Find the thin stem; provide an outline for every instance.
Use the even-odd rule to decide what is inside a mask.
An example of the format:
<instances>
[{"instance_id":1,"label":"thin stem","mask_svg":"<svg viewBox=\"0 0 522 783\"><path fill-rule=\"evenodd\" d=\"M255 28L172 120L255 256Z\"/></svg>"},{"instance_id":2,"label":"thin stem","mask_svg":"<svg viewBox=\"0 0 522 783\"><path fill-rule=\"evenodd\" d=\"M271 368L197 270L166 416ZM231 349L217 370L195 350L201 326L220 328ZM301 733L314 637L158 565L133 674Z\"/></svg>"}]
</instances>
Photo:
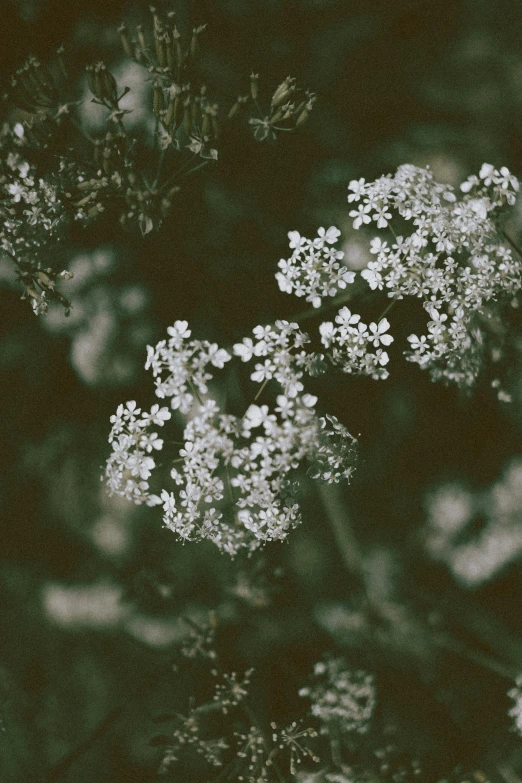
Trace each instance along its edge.
<instances>
[{"instance_id":1,"label":"thin stem","mask_svg":"<svg viewBox=\"0 0 522 783\"><path fill-rule=\"evenodd\" d=\"M333 299L326 304L318 308L309 309L296 314L297 315L291 317L293 321L299 322L302 321L307 320L336 307L338 305L348 301L352 298L352 293L346 293Z\"/></svg>"},{"instance_id":2,"label":"thin stem","mask_svg":"<svg viewBox=\"0 0 522 783\"><path fill-rule=\"evenodd\" d=\"M504 237L507 241L518 254L518 255L522 257L522 251L517 245L511 237L504 231L503 230L503 235Z\"/></svg>"},{"instance_id":3,"label":"thin stem","mask_svg":"<svg viewBox=\"0 0 522 783\"><path fill-rule=\"evenodd\" d=\"M191 378L189 378L188 381L190 387L194 395L201 406L205 405L204 404L202 399L200 395Z\"/></svg>"},{"instance_id":4,"label":"thin stem","mask_svg":"<svg viewBox=\"0 0 522 783\"><path fill-rule=\"evenodd\" d=\"M502 663L478 650L474 650L443 633L434 637L436 644L440 647L451 651L484 668L485 668L503 678L511 681L515 680L518 674L517 670Z\"/></svg>"},{"instance_id":5,"label":"thin stem","mask_svg":"<svg viewBox=\"0 0 522 783\"><path fill-rule=\"evenodd\" d=\"M225 470L226 470L227 482L232 504L234 505L236 500L234 490L232 485L231 480L229 465L227 464L226 463Z\"/></svg>"},{"instance_id":6,"label":"thin stem","mask_svg":"<svg viewBox=\"0 0 522 783\"><path fill-rule=\"evenodd\" d=\"M152 187L155 189L157 187L160 177L162 169L166 154L166 149L161 149L158 159L158 163L157 167L156 174Z\"/></svg>"},{"instance_id":7,"label":"thin stem","mask_svg":"<svg viewBox=\"0 0 522 783\"><path fill-rule=\"evenodd\" d=\"M160 192L169 186L183 170L188 165L192 163L197 155L193 154L183 162L183 163L168 179L159 189Z\"/></svg>"},{"instance_id":8,"label":"thin stem","mask_svg":"<svg viewBox=\"0 0 522 783\"><path fill-rule=\"evenodd\" d=\"M340 488L334 484L323 484L319 483L318 489L339 553L349 574L363 578L363 556L356 537L350 522L349 515L345 506Z\"/></svg>"},{"instance_id":9,"label":"thin stem","mask_svg":"<svg viewBox=\"0 0 522 783\"><path fill-rule=\"evenodd\" d=\"M377 319L378 322L384 318L390 310L391 310L398 300L397 299L393 299L387 306Z\"/></svg>"},{"instance_id":10,"label":"thin stem","mask_svg":"<svg viewBox=\"0 0 522 783\"><path fill-rule=\"evenodd\" d=\"M183 173L180 178L182 178L194 173L200 169L207 165L211 162L210 159L207 159L202 162L193 168L188 171Z\"/></svg>"},{"instance_id":11,"label":"thin stem","mask_svg":"<svg viewBox=\"0 0 522 783\"><path fill-rule=\"evenodd\" d=\"M254 398L254 403L259 398L264 389L268 383L270 379L266 378L259 389Z\"/></svg>"}]
</instances>

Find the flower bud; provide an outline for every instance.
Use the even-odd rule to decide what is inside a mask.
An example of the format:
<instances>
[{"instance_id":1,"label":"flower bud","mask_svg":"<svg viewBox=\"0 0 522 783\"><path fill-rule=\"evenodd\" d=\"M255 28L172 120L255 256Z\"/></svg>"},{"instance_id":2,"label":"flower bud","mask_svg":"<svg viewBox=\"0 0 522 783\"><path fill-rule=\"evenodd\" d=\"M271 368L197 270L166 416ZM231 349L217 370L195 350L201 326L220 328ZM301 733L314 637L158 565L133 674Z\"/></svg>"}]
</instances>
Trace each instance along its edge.
<instances>
[{"instance_id":1,"label":"flower bud","mask_svg":"<svg viewBox=\"0 0 522 783\"><path fill-rule=\"evenodd\" d=\"M142 25L136 25L136 31L138 38L138 43L142 53L145 56L148 50L147 43L143 31Z\"/></svg>"},{"instance_id":2,"label":"flower bud","mask_svg":"<svg viewBox=\"0 0 522 783\"><path fill-rule=\"evenodd\" d=\"M90 65L86 67L87 78L88 84L89 89L93 95L97 98L99 98L98 93L98 86L96 81L94 65Z\"/></svg>"},{"instance_id":3,"label":"flower bud","mask_svg":"<svg viewBox=\"0 0 522 783\"><path fill-rule=\"evenodd\" d=\"M64 55L65 49L63 45L60 45L57 49L57 53L56 51L59 66L63 78L66 79L68 78L68 75L63 55Z\"/></svg>"},{"instance_id":4,"label":"flower bud","mask_svg":"<svg viewBox=\"0 0 522 783\"><path fill-rule=\"evenodd\" d=\"M128 32L128 30L125 24L121 24L117 31L120 33L121 44L126 56L132 59L134 55L132 44Z\"/></svg>"},{"instance_id":5,"label":"flower bud","mask_svg":"<svg viewBox=\"0 0 522 783\"><path fill-rule=\"evenodd\" d=\"M53 289L55 285L55 281L52 280L45 272L41 270L37 272L36 277L41 286Z\"/></svg>"},{"instance_id":6,"label":"flower bud","mask_svg":"<svg viewBox=\"0 0 522 783\"><path fill-rule=\"evenodd\" d=\"M164 101L163 90L159 82L155 82L154 86L153 97L153 110L155 115L159 118L160 114L163 110L164 106Z\"/></svg>"},{"instance_id":7,"label":"flower bud","mask_svg":"<svg viewBox=\"0 0 522 783\"><path fill-rule=\"evenodd\" d=\"M228 114L228 119L232 119L246 103L248 99L248 96L238 96L238 98L231 108Z\"/></svg>"},{"instance_id":8,"label":"flower bud","mask_svg":"<svg viewBox=\"0 0 522 783\"><path fill-rule=\"evenodd\" d=\"M175 27L173 31L173 40L176 56L176 63L178 68L182 67L184 61L184 57L181 45L180 38L180 34L176 27Z\"/></svg>"},{"instance_id":9,"label":"flower bud","mask_svg":"<svg viewBox=\"0 0 522 783\"><path fill-rule=\"evenodd\" d=\"M178 128L182 122L184 111L184 100L181 95L177 95L174 106L174 128Z\"/></svg>"},{"instance_id":10,"label":"flower bud","mask_svg":"<svg viewBox=\"0 0 522 783\"><path fill-rule=\"evenodd\" d=\"M256 100L258 96L258 84L259 74L252 73L250 77L250 89L253 100Z\"/></svg>"},{"instance_id":11,"label":"flower bud","mask_svg":"<svg viewBox=\"0 0 522 783\"><path fill-rule=\"evenodd\" d=\"M192 119L193 124L199 124L201 117L201 100L199 96L195 96L192 103L191 107Z\"/></svg>"},{"instance_id":12,"label":"flower bud","mask_svg":"<svg viewBox=\"0 0 522 783\"><path fill-rule=\"evenodd\" d=\"M105 99L110 103L115 104L117 101L117 84L115 79L111 72L106 68L105 64L101 63L99 65L99 71L101 76L102 90Z\"/></svg>"},{"instance_id":13,"label":"flower bud","mask_svg":"<svg viewBox=\"0 0 522 783\"><path fill-rule=\"evenodd\" d=\"M166 31L164 38L165 47L166 55L166 64L170 71L173 71L175 67L175 52L173 46L173 40L171 35Z\"/></svg>"},{"instance_id":14,"label":"flower bud","mask_svg":"<svg viewBox=\"0 0 522 783\"><path fill-rule=\"evenodd\" d=\"M190 54L192 58L195 58L199 50L199 36L205 29L206 25L202 25L193 29L192 37L190 44Z\"/></svg>"},{"instance_id":15,"label":"flower bud","mask_svg":"<svg viewBox=\"0 0 522 783\"><path fill-rule=\"evenodd\" d=\"M210 109L211 108L207 107L203 118L201 130L202 135L204 139L210 136L212 126L210 113Z\"/></svg>"},{"instance_id":16,"label":"flower bud","mask_svg":"<svg viewBox=\"0 0 522 783\"><path fill-rule=\"evenodd\" d=\"M271 105L275 108L282 104L295 89L295 79L289 76L280 84L274 93L272 98Z\"/></svg>"},{"instance_id":17,"label":"flower bud","mask_svg":"<svg viewBox=\"0 0 522 783\"><path fill-rule=\"evenodd\" d=\"M192 128L192 116L190 104L191 102L190 95L185 101L184 105L183 126L186 134L189 136L191 132Z\"/></svg>"}]
</instances>

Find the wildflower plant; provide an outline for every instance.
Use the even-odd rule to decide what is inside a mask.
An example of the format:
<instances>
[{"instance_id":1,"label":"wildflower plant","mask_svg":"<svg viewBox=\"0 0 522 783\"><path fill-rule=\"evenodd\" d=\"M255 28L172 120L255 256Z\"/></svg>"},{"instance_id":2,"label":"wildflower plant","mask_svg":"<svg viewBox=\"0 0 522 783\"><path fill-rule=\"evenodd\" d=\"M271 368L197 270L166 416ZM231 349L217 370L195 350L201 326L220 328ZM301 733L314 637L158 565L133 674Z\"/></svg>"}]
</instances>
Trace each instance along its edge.
<instances>
[{"instance_id":1,"label":"wildflower plant","mask_svg":"<svg viewBox=\"0 0 522 783\"><path fill-rule=\"evenodd\" d=\"M258 394L271 379L281 387L273 406L252 402L241 417L223 412L214 398L206 397L215 369L220 370L233 358L229 351L204 341L191 340L187 322L178 320L169 330L170 338L149 349L147 364L155 377L157 397L170 401L170 407L154 405L148 413L142 413L133 400L117 409L110 438L113 450L107 465L106 474L110 490L138 503L163 506L164 524L185 540L209 539L232 556L245 547L250 553L267 541L283 540L301 519L296 493L295 477L299 468L307 466L314 477L330 483L350 477L355 457L354 440L334 417L320 418L315 411L317 397L305 391L303 380L314 365L315 355L302 350L310 338L294 323L279 320L274 326L256 327L252 338L247 338L233 347L233 353L245 363L261 357L264 362L256 364L250 378L259 385ZM179 410L186 420L180 448L170 470L170 485L158 492L151 492L149 480L156 465L154 453L163 449L164 442L155 429L171 419L171 410Z\"/></svg>"},{"instance_id":2,"label":"wildflower plant","mask_svg":"<svg viewBox=\"0 0 522 783\"><path fill-rule=\"evenodd\" d=\"M522 736L521 647L504 638L509 661L498 660L497 627L472 608L467 624L420 592L411 600L401 593L410 566L391 545L360 544L342 505L342 493L356 470L358 443L342 415L330 412L325 388L334 376L354 376L349 388L391 378L400 354L437 381L470 393L485 377L501 402L510 403L509 360L522 350L513 326L522 288L522 256L506 226L520 186L508 169L485 164L457 188L436 181L431 169L407 164L371 183L362 178L349 181L345 220L369 247L351 267L339 227L322 225L310 239L295 229L288 232L289 250L273 269L280 291L305 300L309 310L253 325L228 344L206 338L177 312L162 339L146 348L145 370L151 374L154 397L143 404L137 398L118 405L110 419L109 452L104 477L108 492L138 506L173 534L163 539L195 544L175 553L205 563L217 553L198 544L209 541L221 553L215 576L226 597L201 599L192 581L186 603L198 618L212 604L208 628L178 615L180 599L169 581L179 562L169 563L164 577L144 579L146 611L132 612L140 587L116 585L111 572L122 563L123 580L136 569L126 542L110 563L111 579L78 588L52 583L42 594L47 614L58 624L79 628L117 627L148 647L180 647L166 674L176 677L173 711L152 719L163 731L151 739L159 774L204 783L235 780L251 783L342 783L419 780L488 783L483 773L424 774L418 757L398 729L412 724L397 683L415 681L459 727L468 719L441 661L444 650L509 681L507 716L517 737ZM89 63L79 78L70 76L62 47L48 66L31 56L15 71L8 99L15 108L14 121L0 130L1 249L14 264L23 295L38 316L58 302L72 318L47 318L48 332L73 333L72 363L84 382L93 386L104 378L134 379L134 350L152 338L152 324L143 316L152 298L139 285L109 286L95 253L67 269L63 245L75 226L85 227L107 215L141 239L160 229L173 214L186 177L219 162L223 140L238 121L259 142L272 142L306 123L316 98L289 76L266 92L257 72L244 79L244 91L238 95L208 79L204 50L206 24L186 30L183 18L151 6L147 25L124 23L117 29L126 61L141 75L148 104L141 107L142 125L133 121L127 98L131 90L104 61ZM472 493L458 483L446 481L427 499L427 519L415 557L444 564L460 587L471 590L490 582L522 553L520 459L484 491ZM351 592L347 599L315 598L305 622L289 623L288 649L279 646L278 609L287 608L286 569L268 564L307 516L317 513L316 499L324 508L333 533L324 548L337 545ZM222 655L220 633L239 633L246 616L250 637ZM388 684L401 706L391 709L379 680L384 663L392 661L395 671ZM277 694L258 691L258 678L268 671L278 673ZM297 536L290 571L304 569ZM294 667L295 655L307 660L308 680ZM255 669L244 652L260 640ZM58 780L68 769L60 762L48 780ZM321 656L324 637L330 636L335 649ZM356 406L348 404L351 425L359 420ZM95 106L99 120L88 123L90 107ZM299 612L306 613L308 598L300 596Z\"/></svg>"},{"instance_id":3,"label":"wildflower plant","mask_svg":"<svg viewBox=\"0 0 522 783\"><path fill-rule=\"evenodd\" d=\"M3 128L0 137L1 158L0 181L4 222L0 238L2 249L14 263L24 294L36 314L45 313L50 302L57 301L68 310L71 305L58 289L59 280L69 276L67 270L57 270L55 245L75 222L85 226L101 217L107 210L116 208L121 226L138 229L143 236L159 228L174 206L185 177L218 159L220 144L232 125L242 119L258 141L273 141L283 132L293 132L306 122L316 97L309 91L299 88L294 78L286 77L273 92L268 108L262 109L264 101L259 88L259 73L245 78L245 91L234 100L224 99L205 80L200 70L201 42L207 25L196 26L189 32L179 32L174 10L162 12L150 7L150 23L130 29L125 23L118 27L124 55L143 68L143 81L152 87L148 112L154 131L151 138L133 130L125 100L131 88L118 84L111 70L101 61L86 65L87 96L78 99L80 84L69 73L63 46L57 50L55 61L46 64L31 55L12 76L9 100L23 115L23 121ZM93 135L86 123L82 104L90 100L105 112L102 124ZM51 152L45 164L41 153Z\"/></svg>"},{"instance_id":4,"label":"wildflower plant","mask_svg":"<svg viewBox=\"0 0 522 783\"><path fill-rule=\"evenodd\" d=\"M498 228L501 210L514 202L519 182L503 168L500 172L485 164L478 177L471 177L460 187L464 195L459 201L452 189L435 181L430 171L402 165L394 177L382 177L374 183L350 182L348 202L362 202L351 213L356 228L374 221L379 229L391 229L392 214L402 225L413 224L413 233L395 236L393 244L376 237L370 241L375 258L359 275L374 289L385 289L393 301L378 319L365 325L360 315L343 306L332 321L322 321L317 332L327 355L310 350L311 336L294 323L282 320L255 327L252 334L228 350L210 342L192 339L187 321L177 321L168 330L169 338L148 349L146 368L152 370L159 399L171 401L169 407L153 406L150 413L140 414L134 401L118 408L109 441L114 449L105 470L110 490L137 502L163 506L164 524L185 540L209 539L232 556L245 547L250 553L267 541L284 540L301 519L294 478L307 465L310 477L331 483L350 478L354 468L355 440L335 417L316 414L317 396L306 392L306 377L324 375L329 365L351 375L366 375L378 381L388 378L388 348L394 340L385 313L406 295L421 298L430 318L426 336L409 335L405 358L429 369L433 380L453 381L467 390L476 380L487 348L488 324L506 299L513 304L522 283L522 258L508 247ZM317 308L323 295L335 295L339 287L354 283L355 273L341 270L342 253L324 248L337 242L340 233L334 226L320 229L316 240L307 240L294 231L289 234L293 254L276 275L280 288L306 297ZM260 388L241 417L224 412L208 388L216 370L220 371L235 357L254 366L249 378ZM153 453L163 449L163 441L151 427L164 425L174 409L186 418L181 447L171 465L169 486L153 491L148 483L156 464ZM274 405L256 404L259 396L271 381L278 387ZM350 290L333 301L354 296Z\"/></svg>"}]
</instances>

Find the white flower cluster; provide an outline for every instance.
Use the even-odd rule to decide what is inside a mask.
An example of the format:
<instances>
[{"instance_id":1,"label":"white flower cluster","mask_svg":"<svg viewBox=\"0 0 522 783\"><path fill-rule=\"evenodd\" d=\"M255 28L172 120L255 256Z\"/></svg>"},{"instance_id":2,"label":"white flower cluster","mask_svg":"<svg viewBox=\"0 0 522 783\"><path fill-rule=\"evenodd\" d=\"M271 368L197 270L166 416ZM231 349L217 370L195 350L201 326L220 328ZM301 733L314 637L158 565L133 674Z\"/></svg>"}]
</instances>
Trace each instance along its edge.
<instances>
[{"instance_id":1,"label":"white flower cluster","mask_svg":"<svg viewBox=\"0 0 522 783\"><path fill-rule=\"evenodd\" d=\"M155 404L149 413L141 413L134 402L121 406L112 418L113 428L109 439L113 449L107 465L106 474L110 490L136 502L163 506L164 524L185 540L211 540L222 550L234 556L242 547L252 551L267 541L282 540L301 519L295 496L294 472L311 463L313 475L323 481L334 482L351 477L355 461L355 441L335 417L320 420L314 409L318 398L304 392L303 376L314 364L316 358L300 349L309 338L295 325L281 320L275 326L255 327L253 340L249 337L234 346L234 353L246 361L262 356L264 363L256 365L251 377L260 384L274 378L282 388L283 393L276 396L275 406L251 404L242 417L223 413L213 399L202 400L199 395L207 393L208 366L221 367L231 358L227 351L205 342L191 341L186 322L178 321L169 330L170 338L149 349L147 363L156 378L156 395L162 399L170 397L172 407L188 415L182 446L174 456L169 477L174 486L152 494L148 480L156 466L152 453L163 448L163 442L152 428L170 418L170 411Z\"/></svg>"},{"instance_id":2,"label":"white flower cluster","mask_svg":"<svg viewBox=\"0 0 522 783\"><path fill-rule=\"evenodd\" d=\"M221 369L231 358L230 354L216 344L197 340L187 341L191 334L186 321L177 320L167 331L171 338L167 341L162 340L154 348L149 345L145 369L151 368L155 379L156 394L160 399L170 398L171 407L185 414L189 412L195 399L200 394L207 394L207 383L213 376L208 370L209 365Z\"/></svg>"},{"instance_id":3,"label":"white flower cluster","mask_svg":"<svg viewBox=\"0 0 522 783\"><path fill-rule=\"evenodd\" d=\"M444 563L463 586L470 588L476 587L492 579L504 568L522 555L522 531L520 523L522 512L522 460L516 459L511 462L501 479L484 492L473 494L457 483L440 486L428 499L428 514L425 544L427 550L433 559ZM485 520L478 533L469 536L469 531L479 514Z\"/></svg>"},{"instance_id":4,"label":"white flower cluster","mask_svg":"<svg viewBox=\"0 0 522 783\"><path fill-rule=\"evenodd\" d=\"M384 176L369 184L362 179L350 183L348 200L359 205L349 213L356 229L374 222L378 228L391 230L396 240L389 241L376 237L371 242L371 251L375 257L361 273L372 289L386 290L393 300L411 296L420 298L430 317L425 335L408 337L411 346L406 358L431 372L432 379L456 383L465 388L473 386L481 367L489 321L502 302L509 301L520 290L522 283L522 265L499 235L497 218L504 208L514 203L519 186L518 180L504 168L499 171L484 163L478 176L471 177L461 185L461 196L458 200L451 186L436 183L430 170L408 165L401 166L394 175Z\"/></svg>"},{"instance_id":5,"label":"white flower cluster","mask_svg":"<svg viewBox=\"0 0 522 783\"><path fill-rule=\"evenodd\" d=\"M383 318L377 323L373 322L367 325L362 322L360 315L352 313L347 307L343 307L335 318L335 324L331 322L323 322L319 328L322 344L330 351L329 356L333 364L341 368L343 372L359 375L367 375L375 379L386 379L389 374L385 367L389 361L388 353L379 346L389 346L393 341L393 337L387 333L390 325L387 319ZM377 350L371 352L372 347Z\"/></svg>"},{"instance_id":6,"label":"white flower cluster","mask_svg":"<svg viewBox=\"0 0 522 783\"><path fill-rule=\"evenodd\" d=\"M155 451L160 451L163 447L163 440L159 438L157 432L149 432L151 424L161 426L172 416L168 408L154 404L149 412L142 412L137 406L135 401L130 401L125 405L119 405L116 414L111 417L112 429L109 436L112 452L107 463L106 475L110 491L138 504L145 502L153 506L155 502L150 495L148 479L156 465L154 458L150 455Z\"/></svg>"},{"instance_id":7,"label":"white flower cluster","mask_svg":"<svg viewBox=\"0 0 522 783\"><path fill-rule=\"evenodd\" d=\"M363 734L367 732L376 706L376 690L373 676L365 671L349 669L343 659L336 658L316 663L313 672L314 683L300 690L299 695L312 701L311 713L323 723L322 733L328 733L329 727L333 724L343 733L354 732Z\"/></svg>"},{"instance_id":8,"label":"white flower cluster","mask_svg":"<svg viewBox=\"0 0 522 783\"><path fill-rule=\"evenodd\" d=\"M520 675L516 680L516 685L507 692L508 697L512 699L514 702L513 706L508 711L508 716L513 718L513 730L522 738L522 678Z\"/></svg>"},{"instance_id":9,"label":"white flower cluster","mask_svg":"<svg viewBox=\"0 0 522 783\"><path fill-rule=\"evenodd\" d=\"M64 205L60 199L56 185L38 175L35 167L26 160L22 149L25 143L24 127L19 123L12 129L4 125L0 130L0 146L4 154L0 163L0 193L2 197L0 237L0 249L18 265L18 274L25 286L24 298L30 299L33 310L36 315L46 312L50 298L60 298L55 289L57 279L68 279L70 275L64 271L57 275L51 268L44 268L38 259L55 261L56 245L61 238L63 226L68 222ZM51 241L53 258L50 257Z\"/></svg>"},{"instance_id":10,"label":"white flower cluster","mask_svg":"<svg viewBox=\"0 0 522 783\"><path fill-rule=\"evenodd\" d=\"M254 339L247 337L240 343L233 346L234 354L244 362L248 362L255 358L260 358L264 361L256 363L254 371L250 377L254 382L261 383L274 379L282 386L285 396L291 400L300 395L304 388L302 381L305 372L316 375L322 358L316 354L299 349L310 342L310 337L304 332L300 330L298 324L282 320L277 320L274 325L256 326L253 331Z\"/></svg>"},{"instance_id":11,"label":"white flower cluster","mask_svg":"<svg viewBox=\"0 0 522 783\"><path fill-rule=\"evenodd\" d=\"M247 697L249 690L248 690L254 669L252 668L245 671L242 679L238 679L238 676L236 672L229 673L225 672L221 674L221 682L216 682L213 700L223 714L227 714L233 708L237 706ZM211 670L214 677L218 676L218 670Z\"/></svg>"},{"instance_id":12,"label":"white flower cluster","mask_svg":"<svg viewBox=\"0 0 522 783\"><path fill-rule=\"evenodd\" d=\"M319 419L318 443L308 474L314 480L327 483L337 483L343 479L348 480L350 479L355 467L357 452L357 442L344 425L332 414L327 414Z\"/></svg>"},{"instance_id":13,"label":"white flower cluster","mask_svg":"<svg viewBox=\"0 0 522 783\"><path fill-rule=\"evenodd\" d=\"M278 265L281 271L275 274L281 291L303 297L316 308L320 307L322 298L335 295L355 280L355 273L347 269L343 262L344 252L334 247L340 235L340 231L335 226L325 229L321 227L316 238L312 240L303 237L296 231L289 232L290 246L293 252L289 259L281 259Z\"/></svg>"}]
</instances>

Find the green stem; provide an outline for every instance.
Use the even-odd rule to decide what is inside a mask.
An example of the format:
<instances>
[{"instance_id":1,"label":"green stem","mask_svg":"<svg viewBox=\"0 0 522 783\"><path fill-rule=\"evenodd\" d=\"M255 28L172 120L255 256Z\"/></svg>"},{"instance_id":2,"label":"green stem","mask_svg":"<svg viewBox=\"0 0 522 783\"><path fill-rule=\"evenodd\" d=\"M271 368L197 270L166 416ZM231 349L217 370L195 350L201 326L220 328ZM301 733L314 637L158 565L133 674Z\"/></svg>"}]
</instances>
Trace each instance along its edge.
<instances>
[{"instance_id":1,"label":"green stem","mask_svg":"<svg viewBox=\"0 0 522 783\"><path fill-rule=\"evenodd\" d=\"M310 319L348 301L352 298L352 293L346 293L333 299L329 302L321 307L302 311L291 317L291 321L299 322Z\"/></svg>"},{"instance_id":2,"label":"green stem","mask_svg":"<svg viewBox=\"0 0 522 783\"><path fill-rule=\"evenodd\" d=\"M350 521L350 518L343 499L341 490L336 484L326 484L318 483L318 491L326 512L326 516L329 523L340 555L349 574L359 577L364 585L363 570L363 556Z\"/></svg>"},{"instance_id":3,"label":"green stem","mask_svg":"<svg viewBox=\"0 0 522 783\"><path fill-rule=\"evenodd\" d=\"M159 156L155 179L152 186L154 190L158 185L166 153L166 149L161 149Z\"/></svg>"},{"instance_id":4,"label":"green stem","mask_svg":"<svg viewBox=\"0 0 522 783\"><path fill-rule=\"evenodd\" d=\"M208 158L196 166L188 171L183 173L180 178L182 178L187 176L195 172L209 164L211 162Z\"/></svg>"},{"instance_id":5,"label":"green stem","mask_svg":"<svg viewBox=\"0 0 522 783\"><path fill-rule=\"evenodd\" d=\"M171 184L173 183L187 165L191 164L196 156L197 155L193 154L188 158L184 162L168 179L159 189L159 193L160 192L167 188Z\"/></svg>"},{"instance_id":6,"label":"green stem","mask_svg":"<svg viewBox=\"0 0 522 783\"><path fill-rule=\"evenodd\" d=\"M514 681L518 675L519 671L513 667L510 667L483 653L479 650L475 650L446 635L439 634L434 637L435 643L442 648L451 651L480 666L493 672L499 676L510 681Z\"/></svg>"},{"instance_id":7,"label":"green stem","mask_svg":"<svg viewBox=\"0 0 522 783\"><path fill-rule=\"evenodd\" d=\"M190 387L199 404L202 406L204 405L203 401L200 395L191 378L189 378L188 381Z\"/></svg>"},{"instance_id":8,"label":"green stem","mask_svg":"<svg viewBox=\"0 0 522 783\"><path fill-rule=\"evenodd\" d=\"M391 310L398 300L397 299L393 299L387 306L378 318L377 321L378 322L384 318L390 310Z\"/></svg>"},{"instance_id":9,"label":"green stem","mask_svg":"<svg viewBox=\"0 0 522 783\"><path fill-rule=\"evenodd\" d=\"M260 388L256 394L254 398L254 403L259 398L264 389L268 383L270 379L266 378L263 382Z\"/></svg>"},{"instance_id":10,"label":"green stem","mask_svg":"<svg viewBox=\"0 0 522 783\"><path fill-rule=\"evenodd\" d=\"M505 231L503 231L503 235L504 237L507 241L518 254L518 255L522 257L522 251L512 239Z\"/></svg>"}]
</instances>

